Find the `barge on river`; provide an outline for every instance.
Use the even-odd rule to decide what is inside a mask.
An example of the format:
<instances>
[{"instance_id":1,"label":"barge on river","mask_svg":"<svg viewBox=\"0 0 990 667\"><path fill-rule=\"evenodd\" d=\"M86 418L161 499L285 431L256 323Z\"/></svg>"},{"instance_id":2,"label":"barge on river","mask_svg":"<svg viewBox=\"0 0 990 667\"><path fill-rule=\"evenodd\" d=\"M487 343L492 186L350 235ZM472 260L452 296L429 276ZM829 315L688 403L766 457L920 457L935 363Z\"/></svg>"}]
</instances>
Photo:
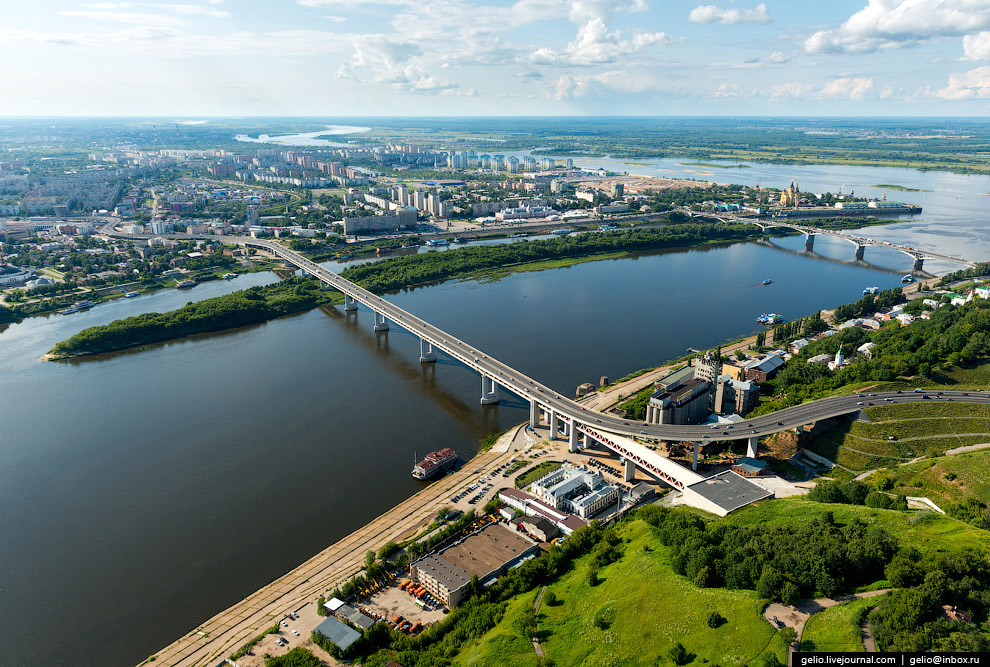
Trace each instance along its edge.
<instances>
[{"instance_id":1,"label":"barge on river","mask_svg":"<svg viewBox=\"0 0 990 667\"><path fill-rule=\"evenodd\" d=\"M412 470L412 476L417 479L422 480L426 480L450 470L456 462L457 456L454 450L450 448L445 448L438 451L431 452L421 461L415 464Z\"/></svg>"}]
</instances>

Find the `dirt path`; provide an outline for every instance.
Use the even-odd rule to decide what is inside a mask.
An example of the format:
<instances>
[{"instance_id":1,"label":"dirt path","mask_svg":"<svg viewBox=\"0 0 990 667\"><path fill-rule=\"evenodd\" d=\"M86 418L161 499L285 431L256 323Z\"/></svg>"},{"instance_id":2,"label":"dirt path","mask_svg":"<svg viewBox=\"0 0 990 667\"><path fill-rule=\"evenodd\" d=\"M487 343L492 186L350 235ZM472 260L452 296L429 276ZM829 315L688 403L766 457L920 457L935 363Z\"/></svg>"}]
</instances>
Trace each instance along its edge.
<instances>
[{"instance_id":1,"label":"dirt path","mask_svg":"<svg viewBox=\"0 0 990 667\"><path fill-rule=\"evenodd\" d=\"M861 635L865 651L868 652L876 652L877 650L870 623L869 618L865 616L863 625L861 628Z\"/></svg>"},{"instance_id":2,"label":"dirt path","mask_svg":"<svg viewBox=\"0 0 990 667\"><path fill-rule=\"evenodd\" d=\"M795 606L789 606L778 603L771 603L764 609L763 616L775 627L774 618L786 625L794 628L797 633L796 646L800 646L804 627L808 619L816 613L845 602L881 595L893 589L882 589L874 591L869 591L835 599L826 598L801 600ZM795 650L793 645L789 649L789 655Z\"/></svg>"}]
</instances>

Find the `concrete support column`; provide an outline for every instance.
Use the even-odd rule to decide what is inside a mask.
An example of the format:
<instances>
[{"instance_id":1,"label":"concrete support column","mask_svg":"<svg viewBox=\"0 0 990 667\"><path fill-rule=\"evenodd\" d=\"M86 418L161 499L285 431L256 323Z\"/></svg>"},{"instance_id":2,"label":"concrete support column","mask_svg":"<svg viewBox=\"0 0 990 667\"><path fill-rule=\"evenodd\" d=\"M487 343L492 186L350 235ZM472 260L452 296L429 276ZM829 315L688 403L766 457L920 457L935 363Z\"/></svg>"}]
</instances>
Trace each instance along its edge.
<instances>
[{"instance_id":1,"label":"concrete support column","mask_svg":"<svg viewBox=\"0 0 990 667\"><path fill-rule=\"evenodd\" d=\"M810 251L813 249L814 245L815 238L815 234L810 233L806 234L805 245L806 250Z\"/></svg>"},{"instance_id":2,"label":"concrete support column","mask_svg":"<svg viewBox=\"0 0 990 667\"><path fill-rule=\"evenodd\" d=\"M332 289L331 285L328 283L321 280L321 290L325 291L330 290Z\"/></svg>"},{"instance_id":3,"label":"concrete support column","mask_svg":"<svg viewBox=\"0 0 990 667\"><path fill-rule=\"evenodd\" d=\"M577 426L576 422L572 422L570 429L568 441L568 452L574 453L578 451L578 431L576 427Z\"/></svg>"},{"instance_id":4,"label":"concrete support column","mask_svg":"<svg viewBox=\"0 0 990 667\"><path fill-rule=\"evenodd\" d=\"M357 301L348 295L345 295L345 300L344 311L356 311L358 308Z\"/></svg>"},{"instance_id":5,"label":"concrete support column","mask_svg":"<svg viewBox=\"0 0 990 667\"><path fill-rule=\"evenodd\" d=\"M498 392L498 386L494 379L482 375L482 389L481 404L486 405L497 404L500 400Z\"/></svg>"},{"instance_id":6,"label":"concrete support column","mask_svg":"<svg viewBox=\"0 0 990 667\"><path fill-rule=\"evenodd\" d=\"M379 312L375 311L375 318L374 331L389 331L389 326L388 321L384 314Z\"/></svg>"},{"instance_id":7,"label":"concrete support column","mask_svg":"<svg viewBox=\"0 0 990 667\"><path fill-rule=\"evenodd\" d=\"M635 464L632 460L627 458L628 459L624 459L624 474L623 478L625 482L632 482L635 478Z\"/></svg>"},{"instance_id":8,"label":"concrete support column","mask_svg":"<svg viewBox=\"0 0 990 667\"><path fill-rule=\"evenodd\" d=\"M420 339L420 343L421 351L419 361L422 363L427 363L436 362L437 358L432 344L424 339Z\"/></svg>"},{"instance_id":9,"label":"concrete support column","mask_svg":"<svg viewBox=\"0 0 990 667\"><path fill-rule=\"evenodd\" d=\"M924 257L916 257L913 266L913 272L919 272L923 270Z\"/></svg>"},{"instance_id":10,"label":"concrete support column","mask_svg":"<svg viewBox=\"0 0 990 667\"><path fill-rule=\"evenodd\" d=\"M535 429L539 425L540 417L540 410L538 405L535 400L530 400L530 427Z\"/></svg>"},{"instance_id":11,"label":"concrete support column","mask_svg":"<svg viewBox=\"0 0 990 667\"><path fill-rule=\"evenodd\" d=\"M693 442L692 466L692 470L697 471L699 453L700 451L700 442Z\"/></svg>"},{"instance_id":12,"label":"concrete support column","mask_svg":"<svg viewBox=\"0 0 990 667\"><path fill-rule=\"evenodd\" d=\"M549 413L549 419L550 439L553 440L557 439L558 422L557 416L554 410L550 408Z\"/></svg>"},{"instance_id":13,"label":"concrete support column","mask_svg":"<svg viewBox=\"0 0 990 667\"><path fill-rule=\"evenodd\" d=\"M864 255L866 246L864 245L858 245L856 249L855 259L861 261L864 259Z\"/></svg>"},{"instance_id":14,"label":"concrete support column","mask_svg":"<svg viewBox=\"0 0 990 667\"><path fill-rule=\"evenodd\" d=\"M751 458L755 458L757 457L759 437L757 436L753 436L748 439L746 456Z\"/></svg>"}]
</instances>

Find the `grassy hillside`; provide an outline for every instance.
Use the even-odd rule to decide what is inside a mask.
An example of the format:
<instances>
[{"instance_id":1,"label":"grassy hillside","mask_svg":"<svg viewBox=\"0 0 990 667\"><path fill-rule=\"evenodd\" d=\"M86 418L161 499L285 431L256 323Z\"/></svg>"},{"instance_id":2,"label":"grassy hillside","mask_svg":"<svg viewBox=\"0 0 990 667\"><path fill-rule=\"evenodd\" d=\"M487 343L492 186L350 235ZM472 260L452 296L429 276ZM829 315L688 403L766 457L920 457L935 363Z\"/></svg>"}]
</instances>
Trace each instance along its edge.
<instances>
[{"instance_id":1,"label":"grassy hillside","mask_svg":"<svg viewBox=\"0 0 990 667\"><path fill-rule=\"evenodd\" d=\"M890 533L902 544L910 545L924 553L942 553L967 548L979 550L990 548L990 532L977 529L961 521L945 516L926 516L924 520L918 520L915 513L870 508L862 506L816 503L797 496L748 506L729 515L724 521L735 525L752 525L769 524L785 526L795 526L804 525L826 512L831 512L837 524L859 520L869 524L879 524Z\"/></svg>"},{"instance_id":2,"label":"grassy hillside","mask_svg":"<svg viewBox=\"0 0 990 667\"><path fill-rule=\"evenodd\" d=\"M867 409L872 422L845 421L837 424L804 445L810 450L829 458L850 471L858 472L905 463L916 457L935 455L950 449L966 445L990 443L990 406L932 400L930 403L885 405Z\"/></svg>"},{"instance_id":3,"label":"grassy hillside","mask_svg":"<svg viewBox=\"0 0 990 667\"><path fill-rule=\"evenodd\" d=\"M990 504L990 449L936 458L887 469L877 473L865 481L872 482L881 477L891 479L890 486L894 492L914 496L926 496L935 501L959 502L966 498L974 498L982 503Z\"/></svg>"},{"instance_id":4,"label":"grassy hillside","mask_svg":"<svg viewBox=\"0 0 990 667\"><path fill-rule=\"evenodd\" d=\"M868 611L879 603L880 597L872 597L848 602L828 609L812 616L805 625L801 639L801 650L806 651L833 652L865 652L861 636L861 623Z\"/></svg>"},{"instance_id":5,"label":"grassy hillside","mask_svg":"<svg viewBox=\"0 0 990 667\"><path fill-rule=\"evenodd\" d=\"M620 527L626 553L619 561L601 569L599 585L589 586L587 572L590 555L578 559L571 571L549 585L546 592L557 597L556 605L543 604L537 617L537 632L544 652L558 665L640 665L653 667L674 642L681 642L696 663L747 664L769 651L784 663L785 645L761 614L763 603L753 591L737 591L714 588L698 588L682 576L674 574L666 548L658 542L645 522L636 520ZM539 590L512 599L500 624L467 647L457 657L453 664L465 667L536 665L536 657L531 641L520 632L520 622L534 602ZM707 626L706 617L715 610L727 621L715 630Z\"/></svg>"}]
</instances>

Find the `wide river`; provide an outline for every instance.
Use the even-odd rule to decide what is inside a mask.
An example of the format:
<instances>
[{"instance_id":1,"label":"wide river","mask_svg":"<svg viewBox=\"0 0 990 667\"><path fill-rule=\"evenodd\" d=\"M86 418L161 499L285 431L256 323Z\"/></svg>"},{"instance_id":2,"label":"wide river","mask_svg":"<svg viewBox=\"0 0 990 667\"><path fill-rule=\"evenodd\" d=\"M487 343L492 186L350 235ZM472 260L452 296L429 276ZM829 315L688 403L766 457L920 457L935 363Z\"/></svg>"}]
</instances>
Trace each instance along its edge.
<instances>
[{"instance_id":1,"label":"wide river","mask_svg":"<svg viewBox=\"0 0 990 667\"><path fill-rule=\"evenodd\" d=\"M398 328L375 335L369 311L348 315L334 308L320 309L260 325L79 363L40 363L37 359L57 342L82 328L143 312L168 310L186 302L277 279L266 273L104 304L82 314L30 319L0 332L0 627L6 629L0 665L70 665L88 667L135 664L413 493L419 486L408 473L416 456L449 445L469 459L483 435L527 419L524 402L504 391L501 405L481 407L478 376L448 359L421 367L416 339ZM860 298L864 286L894 287L910 268L910 258L891 250L867 248L868 265L852 263L852 245L821 236L811 257L798 237L776 240L774 246L749 243L654 254L507 277L494 283L452 282L388 296L392 301L568 395L582 382L622 374L756 331L755 316L770 310L791 318ZM803 168L762 165L701 177L781 185L793 175L808 190L850 184L893 183L935 191L904 193L903 199L927 207L919 218L862 232L868 235L974 259L990 257L990 231L984 217L990 178L881 169Z\"/></svg>"}]
</instances>

